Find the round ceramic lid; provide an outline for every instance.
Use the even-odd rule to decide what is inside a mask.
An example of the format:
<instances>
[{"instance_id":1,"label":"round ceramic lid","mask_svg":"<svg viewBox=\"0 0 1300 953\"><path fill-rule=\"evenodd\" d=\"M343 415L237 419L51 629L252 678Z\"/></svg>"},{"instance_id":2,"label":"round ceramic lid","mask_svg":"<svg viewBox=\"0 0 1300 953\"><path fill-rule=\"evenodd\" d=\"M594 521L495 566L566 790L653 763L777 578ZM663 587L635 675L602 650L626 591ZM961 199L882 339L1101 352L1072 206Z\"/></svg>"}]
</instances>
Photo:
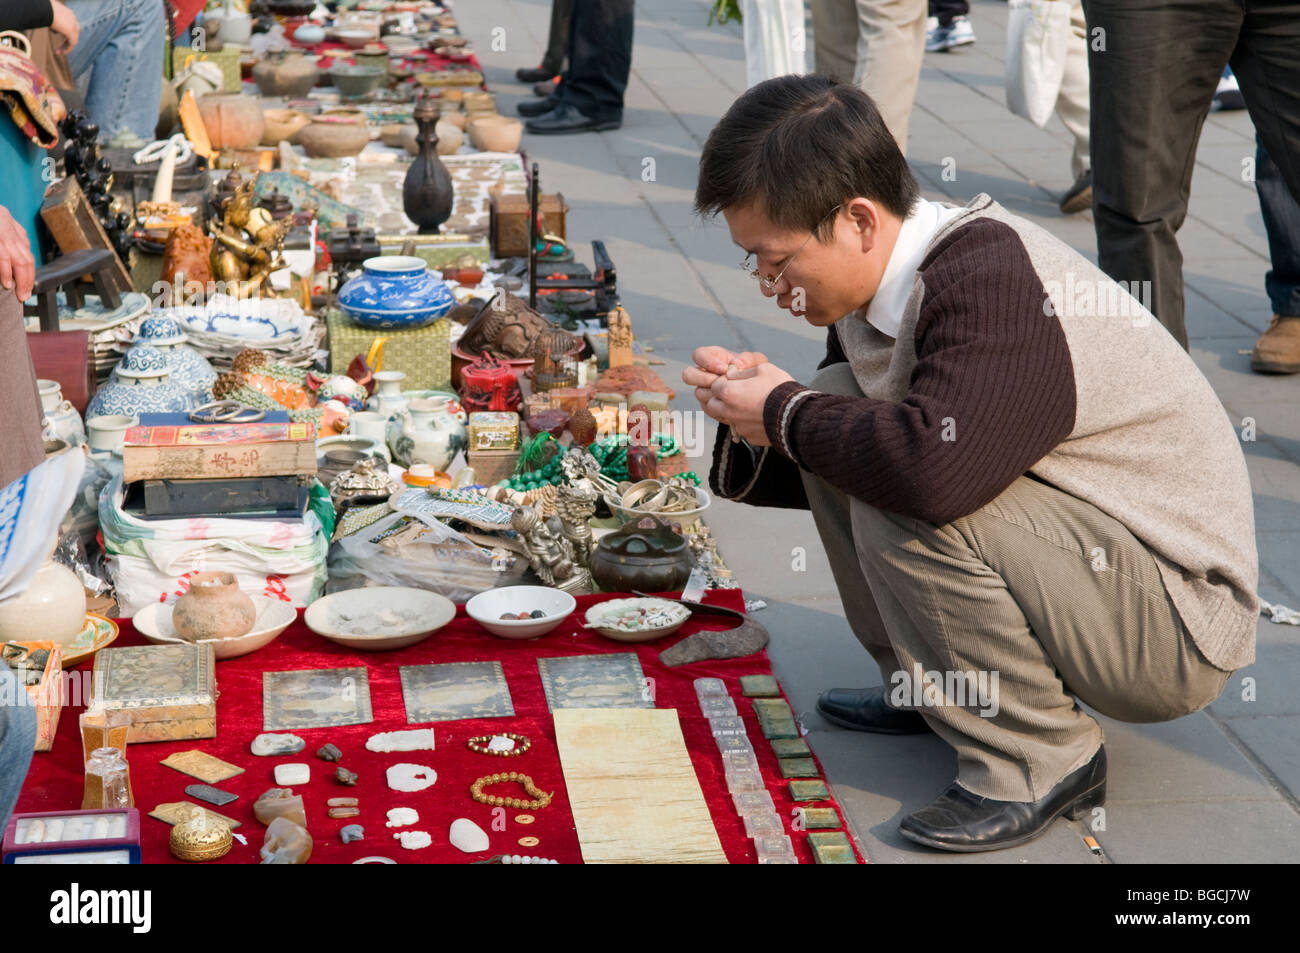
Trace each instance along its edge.
<instances>
[{"instance_id":1,"label":"round ceramic lid","mask_svg":"<svg viewBox=\"0 0 1300 953\"><path fill-rule=\"evenodd\" d=\"M143 320L135 341L139 344L176 344L183 343L188 340L181 325L176 319L169 316L151 316Z\"/></svg>"},{"instance_id":2,"label":"round ceramic lid","mask_svg":"<svg viewBox=\"0 0 1300 953\"><path fill-rule=\"evenodd\" d=\"M165 354L158 348L146 345L137 345L129 350L119 363L116 369L118 375L124 377L163 377L171 374Z\"/></svg>"}]
</instances>

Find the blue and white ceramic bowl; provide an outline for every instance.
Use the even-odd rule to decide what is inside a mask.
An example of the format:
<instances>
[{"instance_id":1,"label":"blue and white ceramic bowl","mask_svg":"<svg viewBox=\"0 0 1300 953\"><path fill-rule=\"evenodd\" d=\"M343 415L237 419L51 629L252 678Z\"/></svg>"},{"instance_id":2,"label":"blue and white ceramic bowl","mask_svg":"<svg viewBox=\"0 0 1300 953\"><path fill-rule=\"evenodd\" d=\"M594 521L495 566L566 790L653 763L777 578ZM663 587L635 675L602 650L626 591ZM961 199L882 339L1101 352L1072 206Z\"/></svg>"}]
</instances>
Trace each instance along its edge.
<instances>
[{"instance_id":1,"label":"blue and white ceramic bowl","mask_svg":"<svg viewBox=\"0 0 1300 953\"><path fill-rule=\"evenodd\" d=\"M145 318L135 340L136 345L149 345L163 352L171 373L171 381L187 391L198 406L211 401L213 387L219 375L198 351L187 345L188 338L179 322L172 317L163 315Z\"/></svg>"},{"instance_id":2,"label":"blue and white ceramic bowl","mask_svg":"<svg viewBox=\"0 0 1300 953\"><path fill-rule=\"evenodd\" d=\"M94 394L86 409L86 418L108 415L130 416L142 413L186 412L196 406L190 394L178 384L172 382L166 356L160 349L147 345L139 345L129 350L119 363L109 381Z\"/></svg>"},{"instance_id":3,"label":"blue and white ceramic bowl","mask_svg":"<svg viewBox=\"0 0 1300 953\"><path fill-rule=\"evenodd\" d=\"M363 262L363 273L348 281L338 293L338 303L352 319L363 326L384 329L411 329L429 325L447 313L456 303L446 284L429 271L424 260L413 256L380 256Z\"/></svg>"}]
</instances>

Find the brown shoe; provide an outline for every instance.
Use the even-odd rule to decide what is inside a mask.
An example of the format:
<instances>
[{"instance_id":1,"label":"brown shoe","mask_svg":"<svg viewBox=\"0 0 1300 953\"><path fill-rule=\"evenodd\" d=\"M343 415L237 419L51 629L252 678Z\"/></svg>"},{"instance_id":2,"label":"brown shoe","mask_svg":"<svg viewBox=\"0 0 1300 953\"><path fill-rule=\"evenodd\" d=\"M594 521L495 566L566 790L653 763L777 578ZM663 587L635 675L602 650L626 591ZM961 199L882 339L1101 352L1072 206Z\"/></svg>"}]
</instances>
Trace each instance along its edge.
<instances>
[{"instance_id":1,"label":"brown shoe","mask_svg":"<svg viewBox=\"0 0 1300 953\"><path fill-rule=\"evenodd\" d=\"M1258 341L1252 354L1251 365L1253 370L1264 373L1287 374L1300 372L1300 316L1286 316L1274 314L1268 330Z\"/></svg>"},{"instance_id":2,"label":"brown shoe","mask_svg":"<svg viewBox=\"0 0 1300 953\"><path fill-rule=\"evenodd\" d=\"M1060 201L1059 207L1062 214L1075 214L1092 208L1093 201L1092 174L1090 170L1081 174L1072 187L1064 195Z\"/></svg>"}]
</instances>

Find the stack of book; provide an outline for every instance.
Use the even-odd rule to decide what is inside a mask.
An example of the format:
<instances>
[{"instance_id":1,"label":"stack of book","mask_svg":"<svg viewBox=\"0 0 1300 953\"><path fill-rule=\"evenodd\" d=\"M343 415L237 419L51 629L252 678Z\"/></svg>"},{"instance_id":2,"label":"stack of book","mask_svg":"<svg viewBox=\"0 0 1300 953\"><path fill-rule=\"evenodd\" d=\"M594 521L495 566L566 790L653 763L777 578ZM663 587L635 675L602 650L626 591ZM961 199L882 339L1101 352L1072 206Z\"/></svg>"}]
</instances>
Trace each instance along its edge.
<instances>
[{"instance_id":1,"label":"stack of book","mask_svg":"<svg viewBox=\"0 0 1300 953\"><path fill-rule=\"evenodd\" d=\"M301 519L307 507L310 489L317 472L314 424L292 422L287 412L275 412L254 423L194 423L184 414L141 414L140 424L126 433L123 451L124 512L148 520L208 517L266 519Z\"/></svg>"}]
</instances>

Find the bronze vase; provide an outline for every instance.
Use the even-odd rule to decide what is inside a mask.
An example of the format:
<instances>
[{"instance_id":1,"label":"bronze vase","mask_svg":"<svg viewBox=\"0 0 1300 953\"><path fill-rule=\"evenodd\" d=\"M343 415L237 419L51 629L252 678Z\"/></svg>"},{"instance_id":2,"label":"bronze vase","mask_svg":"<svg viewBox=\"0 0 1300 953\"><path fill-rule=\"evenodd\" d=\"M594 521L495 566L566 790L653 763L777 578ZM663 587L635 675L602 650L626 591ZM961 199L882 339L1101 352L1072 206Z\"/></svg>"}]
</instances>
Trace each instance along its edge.
<instances>
[{"instance_id":1,"label":"bronze vase","mask_svg":"<svg viewBox=\"0 0 1300 953\"><path fill-rule=\"evenodd\" d=\"M436 152L438 140L436 127L439 111L432 99L426 97L421 100L414 113L414 119L418 127L419 153L408 171L404 182L403 203L405 214L418 228L420 234L437 234L442 224L450 217L453 204L453 187L449 173Z\"/></svg>"}]
</instances>

